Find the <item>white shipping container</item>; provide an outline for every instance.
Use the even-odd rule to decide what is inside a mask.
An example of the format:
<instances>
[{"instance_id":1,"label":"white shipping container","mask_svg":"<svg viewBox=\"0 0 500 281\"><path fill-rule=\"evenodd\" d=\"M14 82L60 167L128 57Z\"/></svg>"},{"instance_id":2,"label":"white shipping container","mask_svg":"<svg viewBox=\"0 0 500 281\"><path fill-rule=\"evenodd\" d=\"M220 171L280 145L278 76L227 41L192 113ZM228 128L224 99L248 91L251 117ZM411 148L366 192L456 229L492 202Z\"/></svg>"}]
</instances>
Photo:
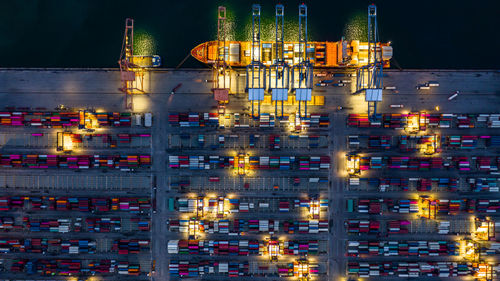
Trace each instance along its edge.
<instances>
[{"instance_id":1,"label":"white shipping container","mask_svg":"<svg viewBox=\"0 0 500 281\"><path fill-rule=\"evenodd\" d=\"M144 117L145 116L144 126L147 127L151 127L152 125L152 113L145 113Z\"/></svg>"},{"instance_id":2,"label":"white shipping container","mask_svg":"<svg viewBox=\"0 0 500 281\"><path fill-rule=\"evenodd\" d=\"M140 114L136 114L135 117L135 125L138 126L142 126L142 115Z\"/></svg>"}]
</instances>

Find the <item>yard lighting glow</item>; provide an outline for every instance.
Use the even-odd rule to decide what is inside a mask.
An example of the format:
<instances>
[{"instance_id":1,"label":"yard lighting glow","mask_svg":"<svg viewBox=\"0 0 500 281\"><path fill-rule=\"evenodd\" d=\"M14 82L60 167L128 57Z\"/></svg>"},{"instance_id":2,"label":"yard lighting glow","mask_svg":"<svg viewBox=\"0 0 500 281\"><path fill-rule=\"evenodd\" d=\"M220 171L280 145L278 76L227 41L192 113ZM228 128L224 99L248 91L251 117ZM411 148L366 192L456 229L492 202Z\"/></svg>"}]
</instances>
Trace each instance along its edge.
<instances>
[{"instance_id":1,"label":"yard lighting glow","mask_svg":"<svg viewBox=\"0 0 500 281\"><path fill-rule=\"evenodd\" d=\"M188 230L189 236L197 237L196 236L199 230L199 221L195 219L190 219L189 221Z\"/></svg>"},{"instance_id":2,"label":"yard lighting glow","mask_svg":"<svg viewBox=\"0 0 500 281\"><path fill-rule=\"evenodd\" d=\"M346 168L347 166L347 172L351 175L356 175L360 173L360 161L359 156L355 155L348 155L347 158L347 163Z\"/></svg>"},{"instance_id":3,"label":"yard lighting glow","mask_svg":"<svg viewBox=\"0 0 500 281\"><path fill-rule=\"evenodd\" d=\"M437 202L426 196L421 196L419 202L418 200L419 214L418 212L419 217L421 217L429 219L436 219L437 209L438 209Z\"/></svg>"},{"instance_id":4,"label":"yard lighting glow","mask_svg":"<svg viewBox=\"0 0 500 281\"><path fill-rule=\"evenodd\" d=\"M319 200L311 200L310 203L309 211L313 219L318 219L320 214L320 205Z\"/></svg>"},{"instance_id":5,"label":"yard lighting glow","mask_svg":"<svg viewBox=\"0 0 500 281\"><path fill-rule=\"evenodd\" d=\"M295 277L299 278L299 280L307 280L309 276L309 264L307 260L301 260L303 259L295 261L293 270L294 276Z\"/></svg>"},{"instance_id":6,"label":"yard lighting glow","mask_svg":"<svg viewBox=\"0 0 500 281\"><path fill-rule=\"evenodd\" d=\"M474 238L479 240L488 241L495 237L495 222L488 218L483 219L475 218L474 220L474 224L475 228L473 234L473 238Z\"/></svg>"},{"instance_id":7,"label":"yard lighting glow","mask_svg":"<svg viewBox=\"0 0 500 281\"><path fill-rule=\"evenodd\" d=\"M417 113L411 113L409 114L408 114L406 131L407 130L410 133L416 133L418 132L420 127L418 126L420 125L419 118L419 114Z\"/></svg>"},{"instance_id":8,"label":"yard lighting glow","mask_svg":"<svg viewBox=\"0 0 500 281\"><path fill-rule=\"evenodd\" d=\"M225 213L225 199L224 197L220 197L218 198L217 207L217 217L219 218L223 218Z\"/></svg>"},{"instance_id":9,"label":"yard lighting glow","mask_svg":"<svg viewBox=\"0 0 500 281\"><path fill-rule=\"evenodd\" d=\"M460 257L461 257L468 260L474 261L478 259L479 255L477 251L477 244L475 243L471 240L460 240L459 245L460 245L459 250L460 248Z\"/></svg>"},{"instance_id":10,"label":"yard lighting glow","mask_svg":"<svg viewBox=\"0 0 500 281\"><path fill-rule=\"evenodd\" d=\"M278 261L278 259L280 252L280 243L278 240L274 239L270 239L268 242L268 253L270 261Z\"/></svg>"}]
</instances>

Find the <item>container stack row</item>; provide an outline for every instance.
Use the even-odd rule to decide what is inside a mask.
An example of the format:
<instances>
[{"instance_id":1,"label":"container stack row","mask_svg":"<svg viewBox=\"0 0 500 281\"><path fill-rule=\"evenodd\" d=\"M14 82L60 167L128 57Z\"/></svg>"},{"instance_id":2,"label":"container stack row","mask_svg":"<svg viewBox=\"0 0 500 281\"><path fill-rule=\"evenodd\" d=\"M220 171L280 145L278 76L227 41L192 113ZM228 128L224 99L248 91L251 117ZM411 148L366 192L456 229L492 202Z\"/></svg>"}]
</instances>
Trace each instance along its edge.
<instances>
[{"instance_id":1,"label":"container stack row","mask_svg":"<svg viewBox=\"0 0 500 281\"><path fill-rule=\"evenodd\" d=\"M115 260L87 260L75 259L71 260L65 259L22 259L18 260L13 260L10 270L12 272L24 272L30 275L36 274L42 276L68 276L75 275L79 276L106 275L114 274L139 275L139 265L129 264L129 262L123 261L118 262ZM83 266L85 262L88 266Z\"/></svg>"},{"instance_id":2,"label":"container stack row","mask_svg":"<svg viewBox=\"0 0 500 281\"><path fill-rule=\"evenodd\" d=\"M214 275L214 274L232 277L248 276L249 268L249 262L210 261L200 261L196 262L185 260L171 260L169 264L169 269L170 275L177 277L194 278L198 278L207 275Z\"/></svg>"},{"instance_id":3,"label":"container stack row","mask_svg":"<svg viewBox=\"0 0 500 281\"><path fill-rule=\"evenodd\" d=\"M354 257L363 256L385 256L406 257L411 256L416 257L439 256L455 256L459 255L459 243L455 241L347 241L347 254Z\"/></svg>"},{"instance_id":4,"label":"container stack row","mask_svg":"<svg viewBox=\"0 0 500 281\"><path fill-rule=\"evenodd\" d=\"M304 170L311 170L330 169L330 156L248 156L249 162L244 164L249 169L272 169L289 170L293 169ZM239 161L235 163L235 157L231 156L177 156L169 155L169 167L174 169L179 168L184 168L192 170L203 170L219 168L237 168L238 165L244 165Z\"/></svg>"},{"instance_id":5,"label":"container stack row","mask_svg":"<svg viewBox=\"0 0 500 281\"><path fill-rule=\"evenodd\" d=\"M216 113L200 113L191 112L187 113L169 113L169 121L170 125L174 126L187 127L196 127L215 126L219 126L219 115Z\"/></svg>"},{"instance_id":6,"label":"container stack row","mask_svg":"<svg viewBox=\"0 0 500 281\"><path fill-rule=\"evenodd\" d=\"M82 115L78 112L29 112L14 111L12 112L0 112L0 124L6 126L30 126L40 128L60 128L77 127L81 122ZM128 112L118 113L120 112L113 112L91 113L87 112L86 115L90 114L92 118L96 119L97 123L100 127L130 127L131 123L132 113Z\"/></svg>"},{"instance_id":7,"label":"container stack row","mask_svg":"<svg viewBox=\"0 0 500 281\"><path fill-rule=\"evenodd\" d=\"M300 221L292 220L286 220L282 221L274 220L247 220L239 219L235 220L215 220L207 221L203 220L199 222L198 232L215 233L243 235L247 232L252 233L267 233L271 234L278 233L285 233L292 234L296 233L301 234L325 232L329 232L329 224L327 220L304 220ZM169 231L176 232L187 233L189 230L189 220L183 220L171 219L169 222Z\"/></svg>"},{"instance_id":8,"label":"container stack row","mask_svg":"<svg viewBox=\"0 0 500 281\"><path fill-rule=\"evenodd\" d=\"M38 168L42 169L57 168L83 169L96 168L110 168L126 170L141 168L150 168L151 164L151 157L148 155L49 155L27 154L1 154L0 167L3 168Z\"/></svg>"},{"instance_id":9,"label":"container stack row","mask_svg":"<svg viewBox=\"0 0 500 281\"><path fill-rule=\"evenodd\" d=\"M357 276L362 278L391 276L403 278L407 278L411 277L415 278L430 277L437 277L441 278L448 277L463 277L472 275L476 270L474 264L451 262L387 262L383 263L379 262L348 262L348 273L357 275Z\"/></svg>"},{"instance_id":10,"label":"container stack row","mask_svg":"<svg viewBox=\"0 0 500 281\"><path fill-rule=\"evenodd\" d=\"M226 209L231 213L255 211L268 211L270 207L268 200L259 198L237 199L229 199L222 197L217 198L200 199L203 200L192 198L178 198L177 203L174 209L175 209L182 213L194 213L198 210L199 204L203 204L203 211L207 213L217 213L218 203L221 201L225 204L229 204L229 208ZM311 199L293 199L283 198L277 201L277 206L274 206L273 209L279 208L279 212L289 212L291 208L293 211L300 211L299 207L309 209L311 206ZM319 199L318 202L320 211L327 211L328 207L328 199Z\"/></svg>"},{"instance_id":11,"label":"container stack row","mask_svg":"<svg viewBox=\"0 0 500 281\"><path fill-rule=\"evenodd\" d=\"M148 211L151 207L150 198L130 197L102 198L74 197L39 197L17 196L5 196L0 198L0 211L5 211L17 209L32 210L45 210L68 211L93 212L126 211L132 213L142 213Z\"/></svg>"},{"instance_id":12,"label":"container stack row","mask_svg":"<svg viewBox=\"0 0 500 281\"><path fill-rule=\"evenodd\" d=\"M170 240L167 247L169 254L194 255L224 255L237 256L264 255L267 250L268 252L268 241L250 240ZM280 242L280 253L283 255L318 255L318 240L308 240L306 241L284 241Z\"/></svg>"}]
</instances>

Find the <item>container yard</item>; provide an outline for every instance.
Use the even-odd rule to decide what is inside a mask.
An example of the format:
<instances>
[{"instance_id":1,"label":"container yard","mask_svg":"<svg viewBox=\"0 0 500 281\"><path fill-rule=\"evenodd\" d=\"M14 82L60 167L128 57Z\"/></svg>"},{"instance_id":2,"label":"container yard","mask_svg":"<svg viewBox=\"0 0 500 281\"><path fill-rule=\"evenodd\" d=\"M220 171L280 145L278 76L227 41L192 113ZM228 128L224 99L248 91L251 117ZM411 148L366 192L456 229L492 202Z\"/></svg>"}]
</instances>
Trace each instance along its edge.
<instances>
[{"instance_id":1,"label":"container yard","mask_svg":"<svg viewBox=\"0 0 500 281\"><path fill-rule=\"evenodd\" d=\"M500 230L500 72L491 70L391 70L392 45L377 38L377 6L368 6L369 41L348 40L310 41L302 35L296 41L284 42L283 30L276 28L276 42L260 41L260 5L251 6L253 42L225 40L226 8L221 6L211 24L217 27L217 40L196 44L190 55L210 66L202 69L158 69L161 57L133 53L133 20L127 18L119 69L0 69L0 225L0 277L4 280L236 280L407 280L497 280L500 275L500 243L495 240ZM298 10L299 34L307 33L307 5L301 4ZM277 4L276 23L282 22L284 9L296 16L296 8Z\"/></svg>"},{"instance_id":2,"label":"container yard","mask_svg":"<svg viewBox=\"0 0 500 281\"><path fill-rule=\"evenodd\" d=\"M45 279L50 278L68 280L76 276L80 279L88 279L97 276L108 279L125 278L132 280L147 280L152 273L151 240L153 198L151 196L152 175L151 140L151 129L133 123L133 116L141 116L146 113L120 112L121 108L111 107L116 112L107 112L93 108L73 108L56 104L40 107L35 103L28 107L25 100L25 106L6 106L1 113L1 167L2 189L0 196L0 274L3 280Z\"/></svg>"}]
</instances>

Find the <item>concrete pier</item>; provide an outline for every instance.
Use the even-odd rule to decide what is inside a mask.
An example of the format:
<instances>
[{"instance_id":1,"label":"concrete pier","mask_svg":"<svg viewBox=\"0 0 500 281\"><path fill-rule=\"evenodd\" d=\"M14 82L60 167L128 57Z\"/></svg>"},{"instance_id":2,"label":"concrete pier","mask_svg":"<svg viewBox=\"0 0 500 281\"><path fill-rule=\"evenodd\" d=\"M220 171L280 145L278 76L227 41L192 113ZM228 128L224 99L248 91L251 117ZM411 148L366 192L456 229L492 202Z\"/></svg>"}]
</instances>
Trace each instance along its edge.
<instances>
[{"instance_id":1,"label":"concrete pier","mask_svg":"<svg viewBox=\"0 0 500 281\"><path fill-rule=\"evenodd\" d=\"M183 70L161 69L146 73L144 85L145 94L133 96L133 111L153 113L153 121L151 147L141 149L151 154L153 161L152 170L140 174L156 179L158 212L152 215L153 227L151 236L152 242L152 259L156 260L156 273L152 276L156 280L169 280L167 242L171 238L165 222L173 216L168 210L166 198L179 195L169 188L167 169L167 142L172 134L179 133L179 128L172 128L168 123L168 112L215 112L217 104L211 94L212 84L206 81L212 79L211 69L187 69ZM398 113L414 111L425 111L429 113L500 113L500 71L492 70L385 70L384 86L395 86L396 90L383 90L383 103L378 104L377 111L381 113ZM120 90L120 74L118 69L0 69L0 107L28 107L35 111L44 109L51 111L60 104L77 109L90 107L107 111L126 111L124 107L125 96ZM331 275L321 280L336 280L345 275L346 259L344 254L347 237L344 227L344 194L345 178L339 176L345 169L346 134L350 133L346 125L347 113L366 113L368 108L363 95L353 95L356 77L346 76L332 78L336 80L347 80L345 87L315 87L312 94L325 96L325 106L308 106L308 112L330 114L331 127L325 131L325 136L329 137L330 145L320 151L332 158L333 165L329 173L330 185L327 191L317 191L330 199L329 219L334 220L330 233L323 238L329 241L327 262L324 256L319 259L329 265L324 269ZM227 113L250 113L250 107L245 90L244 70L234 70L232 76L230 101L227 107ZM440 86L418 91L415 86L436 80ZM277 172L269 177L294 177L293 171ZM231 129L215 130L211 134L236 133ZM274 106L262 106L261 112L274 113ZM296 112L296 106L285 106L285 112ZM267 197L280 197L280 193L266 192ZM169 94L179 83L183 84L174 95ZM448 97L457 91L461 93L449 102ZM206 153L222 154L226 152L212 152L207 149ZM402 108L391 108L390 105L402 105ZM282 129L276 129L277 133L286 134ZM289 155L294 154L293 150L285 150ZM338 110L339 106L353 109ZM244 133L258 132L256 128ZM253 196L260 194L244 191ZM176 155L184 153L181 148ZM262 154L270 151L262 149ZM148 196L152 190L146 190ZM323 79L318 77L315 82Z\"/></svg>"}]
</instances>

